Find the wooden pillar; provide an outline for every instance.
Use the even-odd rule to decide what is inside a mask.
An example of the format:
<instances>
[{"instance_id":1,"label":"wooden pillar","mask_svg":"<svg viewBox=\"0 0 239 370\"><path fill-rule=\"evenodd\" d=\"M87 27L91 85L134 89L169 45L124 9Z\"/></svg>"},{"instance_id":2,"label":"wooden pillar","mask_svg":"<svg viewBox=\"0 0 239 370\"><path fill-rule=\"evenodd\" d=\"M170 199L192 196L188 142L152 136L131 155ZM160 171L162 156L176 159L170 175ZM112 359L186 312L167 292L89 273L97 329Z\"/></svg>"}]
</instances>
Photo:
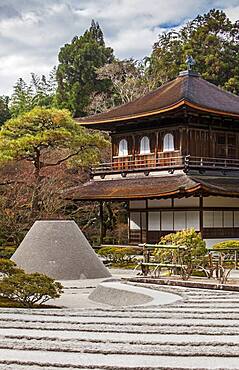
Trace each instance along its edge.
<instances>
[{"instance_id":1,"label":"wooden pillar","mask_svg":"<svg viewBox=\"0 0 239 370\"><path fill-rule=\"evenodd\" d=\"M149 241L148 232L148 220L149 222L148 217L148 211L149 213L148 206L148 199L146 199L146 243L150 242Z\"/></svg>"},{"instance_id":2,"label":"wooden pillar","mask_svg":"<svg viewBox=\"0 0 239 370\"><path fill-rule=\"evenodd\" d=\"M126 204L127 208L126 206L127 210L127 214L128 230L128 243L129 245L131 241L130 238L130 209L129 202L128 200Z\"/></svg>"},{"instance_id":3,"label":"wooden pillar","mask_svg":"<svg viewBox=\"0 0 239 370\"><path fill-rule=\"evenodd\" d=\"M134 161L135 160L136 148L135 139L135 135L131 135L132 139L132 150L131 148L132 160Z\"/></svg>"},{"instance_id":4,"label":"wooden pillar","mask_svg":"<svg viewBox=\"0 0 239 370\"><path fill-rule=\"evenodd\" d=\"M99 206L99 210L100 226L100 245L104 244L103 243L104 233L104 205L103 201L100 201Z\"/></svg>"},{"instance_id":5,"label":"wooden pillar","mask_svg":"<svg viewBox=\"0 0 239 370\"><path fill-rule=\"evenodd\" d=\"M180 157L182 154L182 128L179 128L179 145Z\"/></svg>"},{"instance_id":6,"label":"wooden pillar","mask_svg":"<svg viewBox=\"0 0 239 370\"><path fill-rule=\"evenodd\" d=\"M189 134L191 134L191 132L187 126L186 133L186 149L187 147L186 151L186 155L191 155L190 151L189 153L190 148L189 141Z\"/></svg>"},{"instance_id":7,"label":"wooden pillar","mask_svg":"<svg viewBox=\"0 0 239 370\"><path fill-rule=\"evenodd\" d=\"M155 143L154 153L155 157L155 164L154 162L155 167L159 165L158 158L159 156L158 151L159 153L159 133L158 131L156 132Z\"/></svg>"},{"instance_id":8,"label":"wooden pillar","mask_svg":"<svg viewBox=\"0 0 239 370\"><path fill-rule=\"evenodd\" d=\"M203 198L202 193L199 197L199 201L200 213L200 232L203 239Z\"/></svg>"}]
</instances>

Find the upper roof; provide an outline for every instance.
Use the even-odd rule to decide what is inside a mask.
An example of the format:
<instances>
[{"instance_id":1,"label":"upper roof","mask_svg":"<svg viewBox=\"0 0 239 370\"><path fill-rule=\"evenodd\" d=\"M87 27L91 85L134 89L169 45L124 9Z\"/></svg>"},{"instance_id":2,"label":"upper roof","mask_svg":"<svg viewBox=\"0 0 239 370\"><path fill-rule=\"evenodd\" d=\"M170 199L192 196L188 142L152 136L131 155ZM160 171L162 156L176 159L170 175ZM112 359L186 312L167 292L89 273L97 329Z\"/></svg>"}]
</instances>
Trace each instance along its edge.
<instances>
[{"instance_id":1,"label":"upper roof","mask_svg":"<svg viewBox=\"0 0 239 370\"><path fill-rule=\"evenodd\" d=\"M180 73L178 77L146 95L126 104L117 107L106 112L91 116L75 119L79 122L85 125L93 125L99 128L99 124L110 123L120 121L126 121L144 117L157 115L180 107L184 105L205 112L209 112L221 115L228 116L239 117L239 96L230 93L203 79L196 73L189 71L185 71ZM105 130L107 125L103 125Z\"/></svg>"}]
</instances>

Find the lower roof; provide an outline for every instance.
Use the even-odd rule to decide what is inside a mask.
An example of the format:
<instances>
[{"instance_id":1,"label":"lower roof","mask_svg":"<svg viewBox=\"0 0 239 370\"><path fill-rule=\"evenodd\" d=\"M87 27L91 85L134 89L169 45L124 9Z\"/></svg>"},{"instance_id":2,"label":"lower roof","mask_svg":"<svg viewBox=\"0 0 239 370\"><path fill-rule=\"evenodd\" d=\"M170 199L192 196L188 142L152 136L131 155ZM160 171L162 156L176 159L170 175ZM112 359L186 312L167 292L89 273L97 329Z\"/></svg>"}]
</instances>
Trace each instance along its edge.
<instances>
[{"instance_id":1,"label":"lower roof","mask_svg":"<svg viewBox=\"0 0 239 370\"><path fill-rule=\"evenodd\" d=\"M224 196L239 197L239 177L219 176L194 176L182 173L155 177L141 177L107 180L91 180L83 185L68 189L65 195L66 198L76 201L91 200L89 201L100 200L116 200L121 201L133 199L166 198L174 197L178 198L199 195L199 194Z\"/></svg>"}]
</instances>

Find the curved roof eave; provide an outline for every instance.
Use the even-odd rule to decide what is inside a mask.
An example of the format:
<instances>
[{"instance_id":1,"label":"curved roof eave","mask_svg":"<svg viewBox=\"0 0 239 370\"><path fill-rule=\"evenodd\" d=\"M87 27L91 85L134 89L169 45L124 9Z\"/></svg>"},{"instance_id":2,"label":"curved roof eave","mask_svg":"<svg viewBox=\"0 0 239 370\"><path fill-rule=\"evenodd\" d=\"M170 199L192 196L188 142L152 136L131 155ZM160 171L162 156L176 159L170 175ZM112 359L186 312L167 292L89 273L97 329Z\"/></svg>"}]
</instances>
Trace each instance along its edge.
<instances>
[{"instance_id":1,"label":"curved roof eave","mask_svg":"<svg viewBox=\"0 0 239 370\"><path fill-rule=\"evenodd\" d=\"M80 124L86 126L91 125L95 125L109 123L127 121L133 119L142 118L156 115L170 111L181 107L184 106L184 105L194 109L199 110L203 112L211 113L219 115L228 116L232 117L239 118L239 114L236 113L223 111L209 108L202 106L199 105L195 103L185 99L183 99L169 106L154 111L135 114L133 114L126 116L111 118L101 120L87 121L82 120L81 122L80 119L75 120Z\"/></svg>"}]
</instances>

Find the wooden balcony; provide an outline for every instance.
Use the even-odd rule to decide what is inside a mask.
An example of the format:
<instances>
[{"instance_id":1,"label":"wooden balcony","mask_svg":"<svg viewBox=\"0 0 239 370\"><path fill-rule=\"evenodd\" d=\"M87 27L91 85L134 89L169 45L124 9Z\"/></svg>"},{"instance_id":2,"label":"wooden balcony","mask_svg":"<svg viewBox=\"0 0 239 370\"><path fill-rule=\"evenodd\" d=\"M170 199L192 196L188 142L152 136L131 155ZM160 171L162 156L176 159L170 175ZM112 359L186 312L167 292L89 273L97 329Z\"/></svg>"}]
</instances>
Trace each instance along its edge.
<instances>
[{"instance_id":1,"label":"wooden balcony","mask_svg":"<svg viewBox=\"0 0 239 370\"><path fill-rule=\"evenodd\" d=\"M160 152L156 154L146 154L142 155L138 154L134 156L131 155L122 157L113 157L113 161L108 163L102 163L97 166L92 168L92 173L95 175L104 175L114 173L118 173L125 174L129 172L135 172L158 171L180 169L184 169L186 172L190 169L196 169L200 171L211 170L234 171L239 171L239 159L223 158L209 158L203 157L181 156L179 151L172 152Z\"/></svg>"}]
</instances>

